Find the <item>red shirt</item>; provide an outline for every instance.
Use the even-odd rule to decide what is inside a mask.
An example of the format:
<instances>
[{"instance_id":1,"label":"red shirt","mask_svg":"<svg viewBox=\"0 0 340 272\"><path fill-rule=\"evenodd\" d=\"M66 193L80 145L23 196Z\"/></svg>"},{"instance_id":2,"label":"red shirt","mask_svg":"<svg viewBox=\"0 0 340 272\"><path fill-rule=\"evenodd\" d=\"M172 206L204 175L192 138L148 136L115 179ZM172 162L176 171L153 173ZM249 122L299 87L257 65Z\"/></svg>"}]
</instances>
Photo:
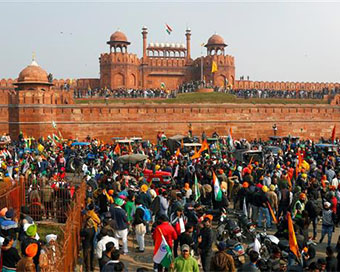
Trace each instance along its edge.
<instances>
[{"instance_id":1,"label":"red shirt","mask_svg":"<svg viewBox=\"0 0 340 272\"><path fill-rule=\"evenodd\" d=\"M173 240L176 240L178 236L175 230L169 223L170 222L163 222L162 224L158 225L152 235L155 244L154 251L154 256L156 253L158 248L162 241L162 233L166 241L170 248L174 247L173 246Z\"/></svg>"},{"instance_id":2,"label":"red shirt","mask_svg":"<svg viewBox=\"0 0 340 272\"><path fill-rule=\"evenodd\" d=\"M334 195L331 200L332 208L331 208L333 213L336 214L337 212L337 199Z\"/></svg>"}]
</instances>

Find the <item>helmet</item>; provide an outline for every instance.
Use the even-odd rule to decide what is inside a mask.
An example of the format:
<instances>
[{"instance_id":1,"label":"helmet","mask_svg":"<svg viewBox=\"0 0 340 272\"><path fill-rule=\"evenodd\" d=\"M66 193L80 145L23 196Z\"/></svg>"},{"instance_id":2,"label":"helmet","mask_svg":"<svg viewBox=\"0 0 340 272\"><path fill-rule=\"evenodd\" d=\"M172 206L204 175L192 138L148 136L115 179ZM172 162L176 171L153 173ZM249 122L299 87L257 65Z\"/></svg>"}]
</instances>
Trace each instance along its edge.
<instances>
[{"instance_id":1,"label":"helmet","mask_svg":"<svg viewBox=\"0 0 340 272\"><path fill-rule=\"evenodd\" d=\"M299 198L301 200L306 200L306 194L304 193L300 193Z\"/></svg>"}]
</instances>

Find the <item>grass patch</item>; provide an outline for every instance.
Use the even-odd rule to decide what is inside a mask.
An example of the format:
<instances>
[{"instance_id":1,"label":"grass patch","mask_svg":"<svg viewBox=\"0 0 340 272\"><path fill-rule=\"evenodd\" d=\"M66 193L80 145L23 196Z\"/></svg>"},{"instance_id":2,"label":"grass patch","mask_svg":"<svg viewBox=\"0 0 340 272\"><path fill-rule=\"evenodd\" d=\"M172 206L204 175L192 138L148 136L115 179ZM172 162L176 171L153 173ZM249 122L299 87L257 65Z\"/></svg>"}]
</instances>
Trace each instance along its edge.
<instances>
[{"instance_id":1,"label":"grass patch","mask_svg":"<svg viewBox=\"0 0 340 272\"><path fill-rule=\"evenodd\" d=\"M37 232L39 235L41 240L45 241L46 243L46 235L51 234L55 234L58 236L57 240L60 244L60 241L63 241L64 235L62 228L65 226L60 224L47 223L49 224L43 223L37 223L36 221L37 227Z\"/></svg>"},{"instance_id":2,"label":"grass patch","mask_svg":"<svg viewBox=\"0 0 340 272\"><path fill-rule=\"evenodd\" d=\"M252 98L248 99L238 98L234 95L214 92L215 93L191 93L179 94L176 98L172 99L162 99L158 100L142 99L131 99L127 100L115 99L93 99L89 100L83 99L76 99L75 102L77 104L98 104L102 103L113 104L131 104L135 103L142 104L205 104L210 103L214 104L237 103L268 104L328 104L327 100L317 99L274 99L268 98L264 99L258 98Z\"/></svg>"}]
</instances>

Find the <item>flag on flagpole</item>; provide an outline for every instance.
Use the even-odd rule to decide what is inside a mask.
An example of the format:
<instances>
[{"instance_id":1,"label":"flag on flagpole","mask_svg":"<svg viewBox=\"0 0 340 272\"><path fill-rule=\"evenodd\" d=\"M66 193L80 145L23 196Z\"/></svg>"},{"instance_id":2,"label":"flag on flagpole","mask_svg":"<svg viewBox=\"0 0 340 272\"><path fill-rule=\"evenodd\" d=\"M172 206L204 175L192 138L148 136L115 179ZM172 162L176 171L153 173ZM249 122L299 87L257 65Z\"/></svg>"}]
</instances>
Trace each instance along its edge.
<instances>
[{"instance_id":1,"label":"flag on flagpole","mask_svg":"<svg viewBox=\"0 0 340 272\"><path fill-rule=\"evenodd\" d=\"M117 143L115 147L114 152L115 154L120 155L121 153L121 151L119 143Z\"/></svg>"},{"instance_id":2,"label":"flag on flagpole","mask_svg":"<svg viewBox=\"0 0 340 272\"><path fill-rule=\"evenodd\" d=\"M172 32L173 31L171 27L167 24L165 24L166 26L166 32L170 35Z\"/></svg>"},{"instance_id":3,"label":"flag on flagpole","mask_svg":"<svg viewBox=\"0 0 340 272\"><path fill-rule=\"evenodd\" d=\"M334 143L336 130L336 125L334 125L332 132L331 138L332 140L332 145Z\"/></svg>"},{"instance_id":4,"label":"flag on flagpole","mask_svg":"<svg viewBox=\"0 0 340 272\"><path fill-rule=\"evenodd\" d=\"M58 142L60 141L59 137L53 133L52 137L53 135L53 140L54 140Z\"/></svg>"},{"instance_id":5,"label":"flag on flagpole","mask_svg":"<svg viewBox=\"0 0 340 272\"><path fill-rule=\"evenodd\" d=\"M162 239L161 243L158 246L156 243L154 252L153 261L157 264L161 264L163 267L168 268L172 262L172 252L164 237L162 232L160 228L156 228L160 231Z\"/></svg>"},{"instance_id":6,"label":"flag on flagpole","mask_svg":"<svg viewBox=\"0 0 340 272\"><path fill-rule=\"evenodd\" d=\"M198 152L197 151L196 147L194 147L194 155L190 158L193 159L191 160L196 159L200 157L200 153Z\"/></svg>"},{"instance_id":7,"label":"flag on flagpole","mask_svg":"<svg viewBox=\"0 0 340 272\"><path fill-rule=\"evenodd\" d=\"M177 158L180 154L180 148L177 148L177 150L175 155Z\"/></svg>"},{"instance_id":8,"label":"flag on flagpole","mask_svg":"<svg viewBox=\"0 0 340 272\"><path fill-rule=\"evenodd\" d=\"M275 224L278 224L278 222L274 212L269 202L267 202L267 205L271 215Z\"/></svg>"},{"instance_id":9,"label":"flag on flagpole","mask_svg":"<svg viewBox=\"0 0 340 272\"><path fill-rule=\"evenodd\" d=\"M221 190L219 181L216 175L215 174L214 170L213 172L213 184L215 200L217 201L221 201L222 199L222 192Z\"/></svg>"},{"instance_id":10,"label":"flag on flagpole","mask_svg":"<svg viewBox=\"0 0 340 272\"><path fill-rule=\"evenodd\" d=\"M206 139L202 142L202 144L200 150L197 152L201 154L202 152L209 149L209 146Z\"/></svg>"},{"instance_id":11,"label":"flag on flagpole","mask_svg":"<svg viewBox=\"0 0 340 272\"><path fill-rule=\"evenodd\" d=\"M194 187L195 199L196 203L197 201L200 197L200 195L201 197L199 188L198 183L197 176L195 173L195 182Z\"/></svg>"},{"instance_id":12,"label":"flag on flagpole","mask_svg":"<svg viewBox=\"0 0 340 272\"><path fill-rule=\"evenodd\" d=\"M253 250L259 253L260 255L260 251L261 245L258 239L256 238L255 237Z\"/></svg>"},{"instance_id":13,"label":"flag on flagpole","mask_svg":"<svg viewBox=\"0 0 340 272\"><path fill-rule=\"evenodd\" d=\"M232 130L231 126L229 130L229 134L227 140L227 141L229 145L233 150L234 146L232 135Z\"/></svg>"},{"instance_id":14,"label":"flag on flagpole","mask_svg":"<svg viewBox=\"0 0 340 272\"><path fill-rule=\"evenodd\" d=\"M212 64L211 73L217 72L218 71L218 67L216 61L213 61Z\"/></svg>"},{"instance_id":15,"label":"flag on flagpole","mask_svg":"<svg viewBox=\"0 0 340 272\"><path fill-rule=\"evenodd\" d=\"M300 254L298 246L297 241L295 234L293 223L290 212L287 212L288 227L289 241L289 245L290 249L294 254L297 258L299 261L300 257Z\"/></svg>"},{"instance_id":16,"label":"flag on flagpole","mask_svg":"<svg viewBox=\"0 0 340 272\"><path fill-rule=\"evenodd\" d=\"M246 203L246 198L244 198L243 205L243 211L244 215L248 218L248 213Z\"/></svg>"}]
</instances>

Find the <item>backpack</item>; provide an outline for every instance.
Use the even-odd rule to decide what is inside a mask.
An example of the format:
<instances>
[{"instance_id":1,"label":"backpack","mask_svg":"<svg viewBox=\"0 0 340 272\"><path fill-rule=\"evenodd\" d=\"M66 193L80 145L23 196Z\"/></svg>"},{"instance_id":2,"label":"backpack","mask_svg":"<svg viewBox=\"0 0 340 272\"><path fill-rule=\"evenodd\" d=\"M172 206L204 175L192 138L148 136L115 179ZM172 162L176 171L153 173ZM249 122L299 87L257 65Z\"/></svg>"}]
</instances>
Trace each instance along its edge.
<instances>
[{"instance_id":1,"label":"backpack","mask_svg":"<svg viewBox=\"0 0 340 272\"><path fill-rule=\"evenodd\" d=\"M147 222L149 222L153 219L152 218L150 210L142 206L137 207L140 208L144 211L143 220Z\"/></svg>"}]
</instances>

